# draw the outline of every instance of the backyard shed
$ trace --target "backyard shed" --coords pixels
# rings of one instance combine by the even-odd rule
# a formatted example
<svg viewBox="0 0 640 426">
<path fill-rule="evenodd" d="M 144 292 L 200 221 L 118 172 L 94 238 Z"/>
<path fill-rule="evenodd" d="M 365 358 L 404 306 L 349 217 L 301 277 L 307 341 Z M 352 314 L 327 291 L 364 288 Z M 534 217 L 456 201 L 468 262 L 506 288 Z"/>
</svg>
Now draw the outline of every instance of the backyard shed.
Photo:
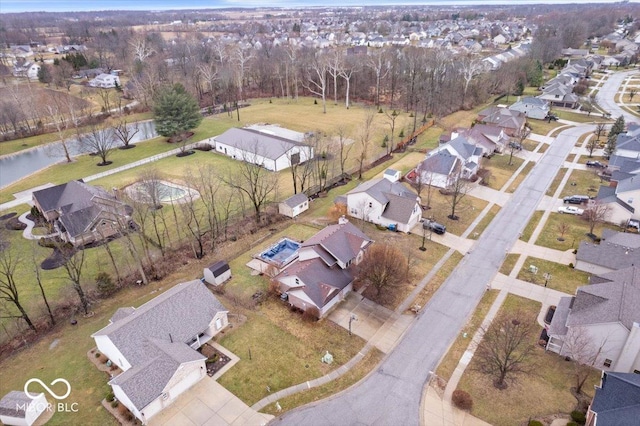
<svg viewBox="0 0 640 426">
<path fill-rule="evenodd" d="M 214 285 L 220 285 L 226 281 L 231 278 L 231 271 L 229 266 L 226 261 L 219 261 L 215 263 L 204 269 L 204 278 L 207 283 Z"/>
<path fill-rule="evenodd" d="M 302 193 L 298 193 L 287 199 L 283 201 L 279 204 L 279 213 L 283 215 L 288 217 L 293 218 L 297 216 L 309 208 L 309 200 L 306 194 Z"/>
<path fill-rule="evenodd" d="M 31 398 L 23 391 L 11 391 L 0 400 L 0 422 L 5 425 L 30 426 L 35 422 L 48 407 L 48 403 L 43 393 L 36 394 L 30 392 L 33 398 Z"/>
</svg>

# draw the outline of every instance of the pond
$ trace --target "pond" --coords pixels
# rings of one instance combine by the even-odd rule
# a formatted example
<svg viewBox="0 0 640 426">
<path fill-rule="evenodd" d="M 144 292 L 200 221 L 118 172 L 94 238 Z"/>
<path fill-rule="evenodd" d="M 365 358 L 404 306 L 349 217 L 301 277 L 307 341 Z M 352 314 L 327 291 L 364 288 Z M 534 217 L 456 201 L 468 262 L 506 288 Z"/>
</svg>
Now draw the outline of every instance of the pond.
<svg viewBox="0 0 640 426">
<path fill-rule="evenodd" d="M 31 174 L 39 171 L 53 164 L 63 161 L 65 157 L 60 142 L 56 142 L 39 147 L 23 151 L 8 155 L 0 159 L 0 188 L 7 186 Z M 156 137 L 157 135 L 153 121 L 146 121 L 137 123 L 139 130 L 137 134 L 132 139 L 131 143 L 138 143 Z M 76 138 L 67 141 L 67 146 L 72 156 L 77 156 L 88 152 Z M 131 124 L 130 128 L 137 124 Z"/>
</svg>

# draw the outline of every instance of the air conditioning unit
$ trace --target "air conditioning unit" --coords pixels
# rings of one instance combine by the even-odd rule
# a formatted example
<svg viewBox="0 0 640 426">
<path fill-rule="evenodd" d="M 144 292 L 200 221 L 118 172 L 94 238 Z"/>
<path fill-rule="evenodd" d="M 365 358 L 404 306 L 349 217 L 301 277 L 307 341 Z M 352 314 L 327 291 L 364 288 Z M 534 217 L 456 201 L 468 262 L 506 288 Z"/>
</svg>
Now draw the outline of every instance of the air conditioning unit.
<svg viewBox="0 0 640 426">
<path fill-rule="evenodd" d="M 163 392 L 161 396 L 162 400 L 167 400 L 169 398 L 169 394 L 165 392 L 164 394 Z"/>
</svg>

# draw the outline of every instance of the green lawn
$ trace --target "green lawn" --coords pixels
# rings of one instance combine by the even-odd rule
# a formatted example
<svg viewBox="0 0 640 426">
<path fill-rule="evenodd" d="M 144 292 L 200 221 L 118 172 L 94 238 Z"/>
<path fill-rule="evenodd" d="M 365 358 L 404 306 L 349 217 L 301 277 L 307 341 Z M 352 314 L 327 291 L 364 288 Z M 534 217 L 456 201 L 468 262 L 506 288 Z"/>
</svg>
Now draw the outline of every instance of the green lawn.
<svg viewBox="0 0 640 426">
<path fill-rule="evenodd" d="M 510 275 L 518 259 L 519 259 L 521 255 L 519 254 L 509 253 L 505 259 L 499 271 L 501 273 L 505 275 Z"/>
<path fill-rule="evenodd" d="M 456 215 L 460 218 L 457 220 L 452 220 L 448 218 L 451 212 L 451 202 L 452 196 L 448 195 L 447 196 L 440 194 L 437 188 L 432 188 L 432 199 L 430 204 L 431 208 L 423 213 L 423 217 L 432 218 L 438 222 L 446 226 L 447 231 L 460 236 L 472 223 L 489 202 L 471 196 L 466 194 L 456 207 Z M 422 190 L 422 196 L 423 204 L 427 199 L 426 190 Z"/>
<path fill-rule="evenodd" d="M 528 242 L 541 219 L 544 212 L 542 211 L 534 211 L 533 215 L 525 227 L 520 238 L 523 242 Z"/>
<path fill-rule="evenodd" d="M 531 129 L 533 133 L 545 136 L 551 131 L 563 125 L 556 121 L 548 122 L 544 120 L 539 120 L 531 119 L 527 120 L 527 124 Z"/>
<path fill-rule="evenodd" d="M 599 187 L 605 183 L 596 173 L 598 169 L 592 170 L 573 170 L 565 186 L 560 194 L 560 198 L 572 195 L 582 195 L 595 196 L 599 189 Z"/>
<path fill-rule="evenodd" d="M 577 288 L 588 284 L 589 274 L 585 272 L 576 270 L 569 266 L 533 257 L 526 257 L 523 267 L 516 278 L 542 286 L 547 282 L 547 287 L 556 290 L 572 295 L 576 293 Z M 538 268 L 538 272 L 534 273 L 529 269 L 530 265 L 534 265 Z M 551 279 L 546 279 L 544 274 L 551 274 Z"/>
<path fill-rule="evenodd" d="M 565 250 L 577 248 L 581 241 L 592 241 L 585 235 L 590 231 L 588 221 L 578 216 L 556 213 L 551 213 L 535 243 L 534 244 L 559 250 Z M 604 224 L 597 224 L 594 229 L 595 234 L 600 235 L 604 228 L 617 230 L 621 230 L 618 226 L 606 223 Z M 564 235 L 561 235 L 561 228 L 566 227 Z M 564 237 L 564 241 L 557 240 Z"/>
<path fill-rule="evenodd" d="M 564 167 L 563 166 L 558 172 L 554 178 L 554 179 L 547 190 L 546 195 L 553 196 L 557 190 L 568 169 Z"/>
<path fill-rule="evenodd" d="M 556 413 L 570 413 L 577 402 L 569 390 L 574 384 L 573 370 L 564 359 L 550 352 L 545 352 L 543 348 L 537 347 L 530 361 L 535 367 L 535 373 L 519 377 L 516 383 L 503 390 L 496 390 L 492 384 L 492 378 L 483 374 L 478 371 L 478 360 L 475 356 L 463 375 L 458 388 L 469 392 L 473 400 L 473 408 L 470 413 L 493 425 L 500 426 L 511 426 L 515 424 L 525 424 L 531 418 Z M 508 295 L 500 311 L 514 312 L 518 311 L 522 313 L 520 320 L 536 324 L 536 318 L 541 308 L 540 303 L 512 295 Z M 593 395 L 593 386 L 599 381 L 599 372 L 595 370 L 584 387 L 587 394 Z M 539 332 L 534 332 L 529 343 L 533 345 L 537 344 Z"/>
<path fill-rule="evenodd" d="M 491 172 L 491 177 L 489 181 L 489 187 L 497 190 L 501 189 L 508 180 L 513 174 L 522 164 L 525 161 L 515 156 L 511 157 L 511 164 L 509 164 L 510 160 L 510 155 L 508 152 L 502 155 L 496 155 L 488 159 L 484 159 L 483 167 Z"/>
<path fill-rule="evenodd" d="M 448 381 L 455 370 L 462 356 L 467 349 L 474 335 L 480 326 L 498 295 L 500 291 L 494 290 L 486 292 L 477 306 L 471 317 L 459 332 L 458 335 L 438 365 L 436 371 L 437 376 Z"/>
<path fill-rule="evenodd" d="M 350 336 L 347 330 L 329 321 L 311 323 L 303 321 L 300 314 L 291 312 L 286 305 L 278 300 L 268 299 L 258 312 L 243 311 L 248 320 L 241 327 L 226 335 L 220 340 L 221 344 L 240 357 L 240 361 L 218 380 L 222 385 L 249 405 L 254 403 L 268 395 L 267 386 L 274 392 L 324 375 L 351 359 L 364 345 L 364 340 L 354 335 Z M 328 365 L 320 361 L 326 350 L 334 356 L 334 364 Z"/>
</svg>

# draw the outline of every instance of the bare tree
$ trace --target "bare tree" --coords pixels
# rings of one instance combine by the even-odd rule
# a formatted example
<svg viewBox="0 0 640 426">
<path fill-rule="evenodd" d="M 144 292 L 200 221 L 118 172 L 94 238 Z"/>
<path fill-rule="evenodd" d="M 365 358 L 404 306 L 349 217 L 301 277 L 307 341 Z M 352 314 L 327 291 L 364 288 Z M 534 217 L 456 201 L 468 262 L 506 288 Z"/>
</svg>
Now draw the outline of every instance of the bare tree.
<svg viewBox="0 0 640 426">
<path fill-rule="evenodd" d="M 63 257 L 64 261 L 64 268 L 71 283 L 73 288 L 77 293 L 81 303 L 81 306 L 85 315 L 89 314 L 89 301 L 81 285 L 81 280 L 85 258 L 85 250 L 66 247 L 64 244 L 60 244 L 57 248 Z"/>
<path fill-rule="evenodd" d="M 55 318 L 50 305 L 47 298 L 42 281 L 40 266 L 36 258 L 36 249 L 37 243 L 32 239 L 31 252 L 31 258 L 34 268 L 36 279 L 37 284 L 39 288 L 44 303 L 48 314 L 50 319 L 50 325 L 53 326 L 56 324 Z"/>
<path fill-rule="evenodd" d="M 362 261 L 358 266 L 358 279 L 363 282 L 375 286 L 378 296 L 386 288 L 398 285 L 406 280 L 407 274 L 407 259 L 401 250 L 390 244 L 375 243 L 367 249 Z"/>
<path fill-rule="evenodd" d="M 278 177 L 276 173 L 270 171 L 265 168 L 263 162 L 259 147 L 256 141 L 252 150 L 244 152 L 238 164 L 234 166 L 234 172 L 229 174 L 221 179 L 230 187 L 247 196 L 249 200 L 253 205 L 256 223 L 260 224 L 261 213 L 263 208 L 269 200 L 273 192 L 277 189 L 278 183 Z"/>
<path fill-rule="evenodd" d="M 306 69 L 306 77 L 303 86 L 313 94 L 322 97 L 323 113 L 326 113 L 326 102 L 327 76 L 328 66 L 324 57 L 319 51 L 313 57 L 310 63 Z"/>
<path fill-rule="evenodd" d="M 185 223 L 184 224 L 192 237 L 191 244 L 194 254 L 197 259 L 201 259 L 204 255 L 204 238 L 209 232 L 206 226 L 207 221 L 205 212 L 200 204 L 196 202 L 196 198 L 195 191 L 187 191 L 187 194 L 180 204 L 182 210 Z M 190 177 L 186 176 L 188 180 L 191 181 Z"/>
<path fill-rule="evenodd" d="M 605 134 L 606 134 L 606 124 L 604 123 L 598 123 L 596 126 L 594 133 L 596 136 L 598 143 L 599 141 L 601 136 Z"/>
<path fill-rule="evenodd" d="M 562 221 L 564 222 L 560 222 L 557 226 L 557 229 L 560 234 L 560 236 L 557 240 L 564 241 L 564 236 L 570 229 L 570 225 L 566 222 Z"/>
<path fill-rule="evenodd" d="M 457 63 L 459 64 L 464 82 L 464 86 L 462 100 L 461 104 L 464 108 L 464 105 L 469 86 L 473 79 L 481 73 L 483 69 L 483 63 L 481 58 L 469 55 L 464 57 Z"/>
<path fill-rule="evenodd" d="M 148 45 L 146 34 L 143 33 L 134 35 L 129 41 L 134 58 L 142 64 L 144 64 L 149 57 L 156 53 L 152 46 Z"/>
<path fill-rule="evenodd" d="M 389 67 L 387 61 L 385 57 L 385 50 L 381 49 L 372 50 L 370 55 L 367 55 L 367 66 L 372 69 L 375 75 L 375 103 L 376 107 L 380 107 L 380 98 L 381 80 L 387 76 L 389 72 Z"/>
<path fill-rule="evenodd" d="M 581 326 L 573 326 L 568 329 L 562 349 L 562 354 L 571 358 L 573 362 L 575 382 L 575 392 L 580 395 L 584 385 L 590 374 L 596 370 L 594 367 L 599 357 L 603 355 L 603 351 L 607 341 L 606 337 L 597 342 L 594 339 L 590 334 L 587 329 Z"/>
<path fill-rule="evenodd" d="M 336 130 L 337 135 L 336 140 L 337 147 L 332 151 L 335 151 L 338 155 L 341 176 L 345 174 L 345 168 L 346 162 L 349 157 L 349 153 L 353 147 L 353 141 L 347 138 L 346 128 L 341 124 L 339 124 Z"/>
<path fill-rule="evenodd" d="M 350 93 L 351 81 L 353 74 L 359 72 L 359 67 L 357 63 L 351 60 L 346 62 L 343 66 L 339 73 L 340 77 L 342 77 L 345 82 L 345 106 L 348 110 L 350 106 Z"/>
<path fill-rule="evenodd" d="M 598 138 L 590 137 L 589 138 L 586 143 L 586 147 L 589 153 L 589 158 L 593 158 L 593 153 L 598 146 L 599 142 Z"/>
<path fill-rule="evenodd" d="M 113 127 L 113 131 L 114 135 L 122 144 L 121 149 L 126 149 L 135 148 L 136 145 L 132 144 L 131 143 L 136 134 L 140 131 L 139 127 L 138 122 L 133 123 L 129 124 L 126 119 L 122 119 Z"/>
<path fill-rule="evenodd" d="M 222 193 L 225 188 L 222 184 L 222 181 L 216 170 L 212 164 L 201 163 L 197 167 L 194 173 L 188 172 L 188 179 L 199 193 L 203 206 L 204 204 L 206 221 L 210 232 L 211 250 L 215 249 L 216 240 L 220 232 L 220 227 L 219 220 L 223 218 L 222 214 L 224 210 L 219 212 L 219 204 L 223 206 L 228 197 L 224 197 Z"/>
<path fill-rule="evenodd" d="M 358 139 L 360 150 L 358 158 L 358 179 L 362 179 L 362 174 L 364 169 L 364 165 L 368 157 L 371 140 L 373 131 L 374 111 L 368 110 L 365 115 L 364 121 L 360 130 L 359 138 Z"/>
<path fill-rule="evenodd" d="M 630 87 L 628 93 L 630 101 L 631 102 L 633 102 L 633 99 L 638 92 L 638 89 L 634 87 Z"/>
<path fill-rule="evenodd" d="M 84 150 L 98 155 L 102 160 L 97 166 L 103 166 L 111 164 L 112 162 L 106 160 L 115 147 L 116 139 L 113 128 L 97 126 L 93 125 L 89 132 L 81 136 L 81 140 Z"/>
<path fill-rule="evenodd" d="M 455 213 L 463 200 L 472 188 L 471 182 L 463 178 L 462 166 L 460 167 L 447 188 L 447 190 L 450 195 L 447 199 L 451 207 L 451 213 L 447 217 L 453 220 L 457 220 L 458 218 Z"/>
<path fill-rule="evenodd" d="M 518 130 L 514 136 L 514 141 L 513 139 L 509 145 L 510 155 L 508 164 L 512 166 L 512 158 L 515 150 L 519 150 L 522 149 L 524 143 L 531 133 L 531 129 L 526 126 L 519 130 Z"/>
<path fill-rule="evenodd" d="M 593 234 L 596 225 L 602 223 L 606 222 L 610 214 L 611 210 L 610 206 L 597 200 L 590 202 L 582 216 L 584 218 L 588 221 L 589 224 L 590 234 Z"/>
<path fill-rule="evenodd" d="M 474 356 L 477 360 L 477 367 L 480 372 L 492 376 L 494 386 L 499 389 L 505 389 L 508 385 L 508 381 L 514 380 L 518 374 L 523 374 L 532 371 L 533 365 L 529 362 L 534 350 L 534 345 L 531 340 L 535 339 L 533 323 L 523 322 L 523 314 L 518 312 L 511 314 L 504 312 L 497 316 L 489 327 L 480 329 L 484 336 L 478 345 Z"/>
<path fill-rule="evenodd" d="M 387 154 L 393 152 L 394 148 L 394 142 L 396 123 L 397 118 L 400 114 L 394 109 L 390 114 L 387 110 L 385 114 L 387 118 L 387 123 L 390 127 L 391 135 L 389 142 L 387 146 Z"/>
<path fill-rule="evenodd" d="M 17 253 L 13 253 L 9 243 L 3 239 L 0 242 L 0 300 L 7 303 L 12 304 L 19 313 L 18 315 L 12 314 L 7 310 L 3 310 L 2 314 L 0 314 L 0 318 L 18 318 L 24 320 L 30 329 L 37 333 L 37 330 L 26 311 L 21 302 L 15 274 L 16 269 L 20 262 L 20 258 Z"/>
<path fill-rule="evenodd" d="M 334 105 L 337 105 L 337 89 L 338 85 L 337 80 L 342 73 L 344 69 L 344 56 L 342 51 L 337 48 L 333 48 L 326 56 L 326 71 L 331 77 L 333 81 L 334 101 Z"/>
</svg>

